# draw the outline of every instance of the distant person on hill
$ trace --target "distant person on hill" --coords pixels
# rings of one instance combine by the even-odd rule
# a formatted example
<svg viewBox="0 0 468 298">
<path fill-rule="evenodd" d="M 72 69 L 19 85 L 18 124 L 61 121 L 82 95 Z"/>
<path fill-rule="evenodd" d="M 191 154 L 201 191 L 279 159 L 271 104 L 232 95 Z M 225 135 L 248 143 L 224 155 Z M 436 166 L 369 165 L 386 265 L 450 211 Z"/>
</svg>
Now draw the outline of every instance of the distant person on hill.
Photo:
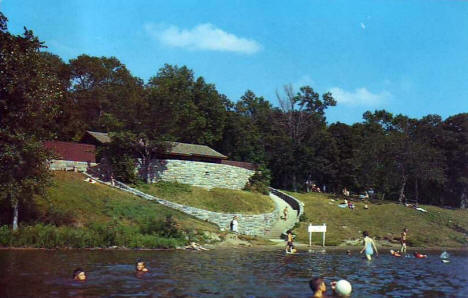
<svg viewBox="0 0 468 298">
<path fill-rule="evenodd" d="M 230 224 L 231 231 L 235 233 L 238 233 L 238 219 L 237 221 L 238 217 L 236 216 L 234 216 Z"/>
<path fill-rule="evenodd" d="M 347 197 L 351 194 L 350 193 L 347 189 L 346 187 L 345 187 L 342 192 L 345 197 Z"/>
<path fill-rule="evenodd" d="M 407 247 L 407 235 L 408 229 L 405 227 L 402 232 L 401 235 L 400 242 L 401 244 L 400 253 L 406 253 Z"/>
<path fill-rule="evenodd" d="M 86 276 L 85 272 L 82 268 L 78 268 L 73 271 L 73 280 L 78 281 L 85 281 L 87 277 Z"/>
<path fill-rule="evenodd" d="M 375 243 L 372 238 L 369 237 L 369 233 L 366 231 L 364 231 L 363 234 L 364 238 L 363 242 L 364 246 L 360 253 L 363 254 L 361 253 L 365 252 L 366 258 L 369 260 L 371 260 L 375 249 L 375 252 L 378 256 L 378 251 L 376 247 Z"/>
</svg>

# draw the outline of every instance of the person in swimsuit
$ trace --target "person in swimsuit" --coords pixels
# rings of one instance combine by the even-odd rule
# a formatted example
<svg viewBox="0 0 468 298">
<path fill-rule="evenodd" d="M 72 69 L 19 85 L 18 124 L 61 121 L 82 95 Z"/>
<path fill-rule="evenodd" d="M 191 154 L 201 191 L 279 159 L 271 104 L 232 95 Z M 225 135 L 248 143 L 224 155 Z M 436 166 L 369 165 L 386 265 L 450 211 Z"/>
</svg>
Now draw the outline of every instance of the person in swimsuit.
<svg viewBox="0 0 468 298">
<path fill-rule="evenodd" d="M 86 276 L 85 272 L 82 268 L 78 268 L 73 271 L 73 280 L 80 281 L 84 281 L 86 280 Z"/>
<path fill-rule="evenodd" d="M 287 241 L 286 252 L 292 252 L 293 248 L 294 248 L 293 241 L 293 235 L 291 230 L 288 230 L 287 235 Z"/>
<path fill-rule="evenodd" d="M 407 235 L 408 229 L 406 228 L 404 228 L 401 234 L 400 242 L 401 244 L 400 253 L 406 253 L 407 246 L 406 241 L 407 243 Z"/>
<path fill-rule="evenodd" d="M 136 271 L 139 272 L 146 272 L 150 271 L 146 268 L 144 261 L 143 262 L 140 258 L 138 261 L 137 259 L 136 266 Z"/>
<path fill-rule="evenodd" d="M 378 255 L 378 251 L 376 247 L 375 243 L 372 238 L 369 237 L 369 233 L 366 231 L 363 232 L 364 240 L 364 246 L 360 253 L 362 253 L 365 251 L 366 258 L 369 260 L 371 260 L 374 253 L 375 250 L 376 255 Z"/>
<path fill-rule="evenodd" d="M 393 256 L 397 257 L 401 257 L 401 255 L 398 251 L 390 250 L 390 254 Z"/>
</svg>

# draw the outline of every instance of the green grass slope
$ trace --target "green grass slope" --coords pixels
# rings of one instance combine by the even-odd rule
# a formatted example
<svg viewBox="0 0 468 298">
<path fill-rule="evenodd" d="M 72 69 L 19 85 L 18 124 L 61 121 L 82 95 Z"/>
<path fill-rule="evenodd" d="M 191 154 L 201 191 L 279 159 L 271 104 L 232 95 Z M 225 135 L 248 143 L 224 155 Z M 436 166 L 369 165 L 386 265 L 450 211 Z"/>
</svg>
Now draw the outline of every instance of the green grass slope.
<svg viewBox="0 0 468 298">
<path fill-rule="evenodd" d="M 47 210 L 53 210 L 54 213 L 65 216 L 71 219 L 72 224 L 79 227 L 91 222 L 103 223 L 115 219 L 129 225 L 138 223 L 145 219 L 150 218 L 157 220 L 163 220 L 169 215 L 173 216 L 179 223 L 182 228 L 186 228 L 206 230 L 216 230 L 215 226 L 154 202 L 145 200 L 130 194 L 109 187 L 98 183 L 92 184 L 83 180 L 87 177 L 81 174 L 70 172 L 54 172 L 54 185 L 48 189 L 48 199 L 37 198 L 36 202 L 46 217 Z"/>
<path fill-rule="evenodd" d="M 204 231 L 213 232 L 219 231 L 217 226 L 161 205 L 109 187 L 98 183 L 94 184 L 83 181 L 86 177 L 82 174 L 70 172 L 54 172 L 53 185 L 48 188 L 46 198 L 40 197 L 35 197 L 34 206 L 34 219 L 27 221 L 20 219 L 21 226 L 18 232 L 11 232 L 10 226 L 0 226 L 0 246 L 21 247 L 103 247 L 116 246 L 149 248 L 172 247 L 185 244 L 188 240 L 204 241 Z"/>
<path fill-rule="evenodd" d="M 258 214 L 272 212 L 274 209 L 274 202 L 266 195 L 246 191 L 215 188 L 210 190 L 178 183 L 162 182 L 152 184 L 142 184 L 135 186 L 141 191 L 158 197 L 163 199 L 182 204 L 207 210 L 225 213 L 233 213 Z"/>
<path fill-rule="evenodd" d="M 299 193 L 289 193 L 305 203 L 305 213 L 307 220 L 301 223 L 295 230 L 298 241 L 308 243 L 307 227 L 309 222 L 315 225 L 327 223 L 326 245 L 335 245 L 344 244 L 346 240 L 352 240 L 361 239 L 363 231 L 367 230 L 374 239 L 398 243 L 401 231 L 405 227 L 409 228 L 408 241 L 410 246 L 427 247 L 463 247 L 468 245 L 468 210 L 451 210 L 425 205 L 419 206 L 429 211 L 425 213 L 392 202 L 380 201 L 367 202 L 369 209 L 364 209 L 364 203 L 355 201 L 356 209 L 342 208 L 336 206 L 344 200 L 335 198 L 335 202 L 330 199 L 334 198 L 329 195 L 314 193 L 303 194 Z M 313 233 L 314 244 L 321 244 L 321 234 Z M 388 242 L 381 241 L 381 245 Z"/>
</svg>

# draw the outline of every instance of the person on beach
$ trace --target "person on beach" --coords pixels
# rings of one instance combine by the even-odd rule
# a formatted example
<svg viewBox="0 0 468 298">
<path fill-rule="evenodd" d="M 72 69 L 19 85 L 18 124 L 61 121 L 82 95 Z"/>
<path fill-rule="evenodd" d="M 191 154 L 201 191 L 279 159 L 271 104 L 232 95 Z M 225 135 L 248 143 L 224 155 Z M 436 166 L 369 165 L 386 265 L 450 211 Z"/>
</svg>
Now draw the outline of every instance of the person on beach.
<svg viewBox="0 0 468 298">
<path fill-rule="evenodd" d="M 143 262 L 140 258 L 138 261 L 137 259 L 136 266 L 136 271 L 139 272 L 146 272 L 150 271 L 146 268 L 144 261 Z"/>
<path fill-rule="evenodd" d="M 231 231 L 235 233 L 238 233 L 238 219 L 237 221 L 238 217 L 236 216 L 234 216 L 230 224 Z"/>
<path fill-rule="evenodd" d="M 364 251 L 367 259 L 367 260 L 371 260 L 375 250 L 376 255 L 378 255 L 378 251 L 376 247 L 375 243 L 372 238 L 369 237 L 369 233 L 366 231 L 364 231 L 363 234 L 364 238 L 363 242 L 364 246 L 362 250 L 360 251 L 361 255 Z"/>
<path fill-rule="evenodd" d="M 406 253 L 407 247 L 407 243 L 406 245 L 407 239 L 407 235 L 408 229 L 406 228 L 404 228 L 401 234 L 400 242 L 401 244 L 400 253 Z"/>
<path fill-rule="evenodd" d="M 187 249 L 198 250 L 210 250 L 206 248 L 205 248 L 198 244 L 194 242 L 191 242 L 190 245 L 184 247 Z"/>
<path fill-rule="evenodd" d="M 288 210 L 287 205 L 283 210 L 283 220 L 285 220 L 286 222 L 288 214 Z"/>
<path fill-rule="evenodd" d="M 78 268 L 73 271 L 73 280 L 78 281 L 84 281 L 86 280 L 86 276 L 85 272 L 82 268 Z"/>
</svg>

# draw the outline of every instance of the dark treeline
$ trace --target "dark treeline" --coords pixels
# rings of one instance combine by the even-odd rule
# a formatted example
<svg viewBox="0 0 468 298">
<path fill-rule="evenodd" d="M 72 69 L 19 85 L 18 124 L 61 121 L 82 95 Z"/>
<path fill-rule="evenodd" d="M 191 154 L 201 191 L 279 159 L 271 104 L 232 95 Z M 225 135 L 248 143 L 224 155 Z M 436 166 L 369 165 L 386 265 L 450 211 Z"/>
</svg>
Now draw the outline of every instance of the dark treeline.
<svg viewBox="0 0 468 298">
<path fill-rule="evenodd" d="M 362 122 L 351 125 L 340 123 L 327 124 L 325 116 L 326 109 L 337 104 L 331 93 L 319 94 L 308 85 L 294 91 L 290 85 L 276 95 L 280 106 L 273 106 L 270 101 L 248 90 L 236 102 L 218 92 L 214 84 L 209 83 L 185 66 L 165 65 L 146 82 L 136 77 L 116 57 L 96 57 L 81 55 L 67 63 L 56 55 L 44 51 L 41 43 L 29 30 L 19 37 L 8 32 L 6 19 L 0 12 L 0 168 L 0 195 L 9 200 L 15 209 L 33 193 L 40 193 L 48 180 L 39 162 L 50 157 L 40 146 L 41 141 L 51 139 L 66 141 L 78 141 L 87 129 L 111 133 L 113 141 L 109 148 L 112 158 L 111 162 L 121 177 L 132 175 L 130 167 L 136 154 L 145 166 L 167 144 L 167 140 L 207 145 L 235 160 L 259 164 L 263 178 L 271 179 L 271 185 L 282 189 L 303 190 L 307 179 L 328 191 L 339 192 L 344 186 L 356 193 L 373 188 L 378 197 L 402 202 L 411 201 L 438 205 L 463 206 L 467 203 L 468 180 L 468 113 L 458 114 L 443 120 L 439 115 L 429 115 L 418 120 L 402 115 L 394 115 L 384 110 L 364 113 Z"/>
</svg>

